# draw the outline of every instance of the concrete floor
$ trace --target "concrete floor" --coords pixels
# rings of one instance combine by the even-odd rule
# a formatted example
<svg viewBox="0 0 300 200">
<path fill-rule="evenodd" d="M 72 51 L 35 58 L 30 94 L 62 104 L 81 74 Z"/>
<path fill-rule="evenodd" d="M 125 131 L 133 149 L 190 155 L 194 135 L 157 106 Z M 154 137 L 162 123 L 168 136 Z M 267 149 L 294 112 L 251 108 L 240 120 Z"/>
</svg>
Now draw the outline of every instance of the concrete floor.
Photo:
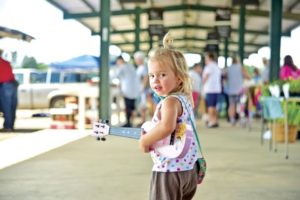
<svg viewBox="0 0 300 200">
<path fill-rule="evenodd" d="M 108 138 L 106 142 L 98 142 L 94 138 L 87 136 L 46 152 L 27 160 L 0 170 L 0 200 L 7 200 L 89 200 L 141 200 L 148 199 L 148 191 L 152 162 L 148 154 L 144 154 L 139 151 L 137 141 L 112 136 Z M 290 149 L 288 161 L 284 157 L 284 144 L 279 144 L 277 153 L 269 151 L 267 142 L 264 146 L 260 144 L 260 122 L 255 122 L 252 131 L 239 127 L 232 127 L 225 122 L 221 123 L 221 127 L 217 129 L 207 129 L 198 121 L 200 138 L 208 165 L 207 175 L 203 184 L 199 186 L 195 199 L 216 200 L 300 200 L 300 144 L 299 140 L 294 144 L 289 145 Z M 49 134 L 57 132 L 59 130 L 50 130 Z M 4 141 L 16 137 L 14 136 L 0 141 Z M 2 138 L 6 134 L 0 133 Z M 9 151 L 6 156 L 11 156 Z"/>
</svg>

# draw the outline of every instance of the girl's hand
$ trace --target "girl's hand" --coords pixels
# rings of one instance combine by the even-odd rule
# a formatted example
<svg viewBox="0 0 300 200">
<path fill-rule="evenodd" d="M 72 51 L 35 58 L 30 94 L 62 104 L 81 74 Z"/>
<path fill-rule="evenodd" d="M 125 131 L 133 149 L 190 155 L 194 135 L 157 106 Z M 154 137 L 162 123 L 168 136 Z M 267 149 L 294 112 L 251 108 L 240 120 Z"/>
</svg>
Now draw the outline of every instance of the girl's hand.
<svg viewBox="0 0 300 200">
<path fill-rule="evenodd" d="M 143 153 L 148 153 L 150 150 L 149 146 L 146 146 L 143 142 L 144 135 L 147 133 L 143 130 L 141 132 L 141 136 L 139 142 L 139 146 L 140 148 Z"/>
</svg>

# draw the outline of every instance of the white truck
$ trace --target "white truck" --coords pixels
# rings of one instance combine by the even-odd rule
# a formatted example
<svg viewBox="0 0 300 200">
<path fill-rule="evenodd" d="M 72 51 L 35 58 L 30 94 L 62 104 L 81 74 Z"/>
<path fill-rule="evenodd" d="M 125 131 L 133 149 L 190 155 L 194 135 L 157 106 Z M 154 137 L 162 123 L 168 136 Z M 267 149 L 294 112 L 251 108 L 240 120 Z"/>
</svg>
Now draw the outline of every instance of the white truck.
<svg viewBox="0 0 300 200">
<path fill-rule="evenodd" d="M 64 107 L 64 98 L 70 95 L 68 91 L 76 90 L 78 91 L 87 90 L 92 87 L 95 88 L 96 86 L 91 84 L 90 82 L 93 78 L 98 76 L 97 72 L 77 71 L 58 71 L 48 70 L 44 71 L 33 69 L 14 69 L 14 73 L 15 77 L 19 83 L 18 92 L 18 109 L 39 109 L 60 107 Z M 61 93 L 54 95 L 56 90 L 63 91 L 66 93 Z M 49 94 L 52 93 L 53 95 Z"/>
</svg>

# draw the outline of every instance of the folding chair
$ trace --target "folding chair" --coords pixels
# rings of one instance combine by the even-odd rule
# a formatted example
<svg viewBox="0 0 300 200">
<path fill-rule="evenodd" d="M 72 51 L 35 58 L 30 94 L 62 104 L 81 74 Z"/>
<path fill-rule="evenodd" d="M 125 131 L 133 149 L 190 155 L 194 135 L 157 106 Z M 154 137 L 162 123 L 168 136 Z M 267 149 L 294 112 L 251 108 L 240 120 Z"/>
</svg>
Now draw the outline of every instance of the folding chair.
<svg viewBox="0 0 300 200">
<path fill-rule="evenodd" d="M 275 120 L 278 119 L 284 118 L 284 114 L 280 99 L 281 98 L 275 97 L 263 97 L 262 101 L 263 103 L 263 115 L 262 120 L 266 119 L 267 120 L 271 120 L 272 122 L 272 127 L 274 131 L 275 124 Z M 274 148 L 275 153 L 277 151 L 276 138 L 276 134 L 272 133 L 272 130 L 271 132 L 270 144 L 269 146 L 270 152 L 272 149 L 273 146 Z M 263 137 L 264 131 L 262 129 L 261 137 L 261 141 L 263 145 Z"/>
<path fill-rule="evenodd" d="M 289 158 L 288 137 L 289 128 L 288 127 L 288 115 L 287 110 L 288 102 L 300 102 L 300 98 L 290 98 L 289 95 L 289 90 L 290 86 L 289 83 L 285 83 L 282 87 L 282 90 L 284 94 L 284 102 L 283 103 L 284 109 L 283 109 L 280 101 L 283 99 L 279 97 L 280 89 L 278 85 L 270 86 L 269 85 L 269 90 L 272 95 L 272 97 L 263 97 L 262 100 L 263 109 L 262 116 L 262 129 L 261 140 L 261 144 L 263 144 L 263 135 L 265 131 L 265 119 L 273 120 L 272 121 L 272 126 L 274 127 L 275 122 L 274 124 L 275 119 L 284 118 L 284 126 L 285 154 L 285 158 L 287 159 Z M 273 150 L 277 151 L 276 144 L 276 138 L 274 138 L 275 134 L 271 134 L 272 137 L 270 141 L 270 151 L 272 148 L 272 140 L 276 149 Z M 286 112 L 282 111 L 285 110 Z"/>
</svg>

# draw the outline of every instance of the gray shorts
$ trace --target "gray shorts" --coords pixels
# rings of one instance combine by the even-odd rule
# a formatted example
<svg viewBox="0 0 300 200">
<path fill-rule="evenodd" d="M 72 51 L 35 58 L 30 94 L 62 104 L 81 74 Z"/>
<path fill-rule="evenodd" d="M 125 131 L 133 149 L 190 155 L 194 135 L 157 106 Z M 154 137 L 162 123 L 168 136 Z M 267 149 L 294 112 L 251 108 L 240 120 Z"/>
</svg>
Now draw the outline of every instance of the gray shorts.
<svg viewBox="0 0 300 200">
<path fill-rule="evenodd" d="M 157 172 L 153 171 L 152 174 L 150 189 L 150 200 L 191 200 L 195 194 L 196 193 L 197 185 L 197 175 L 196 166 L 194 166 L 194 169 L 188 171 L 176 172 Z"/>
<path fill-rule="evenodd" d="M 229 103 L 230 105 L 234 105 L 238 104 L 240 100 L 240 96 L 238 95 L 229 95 Z"/>
</svg>

